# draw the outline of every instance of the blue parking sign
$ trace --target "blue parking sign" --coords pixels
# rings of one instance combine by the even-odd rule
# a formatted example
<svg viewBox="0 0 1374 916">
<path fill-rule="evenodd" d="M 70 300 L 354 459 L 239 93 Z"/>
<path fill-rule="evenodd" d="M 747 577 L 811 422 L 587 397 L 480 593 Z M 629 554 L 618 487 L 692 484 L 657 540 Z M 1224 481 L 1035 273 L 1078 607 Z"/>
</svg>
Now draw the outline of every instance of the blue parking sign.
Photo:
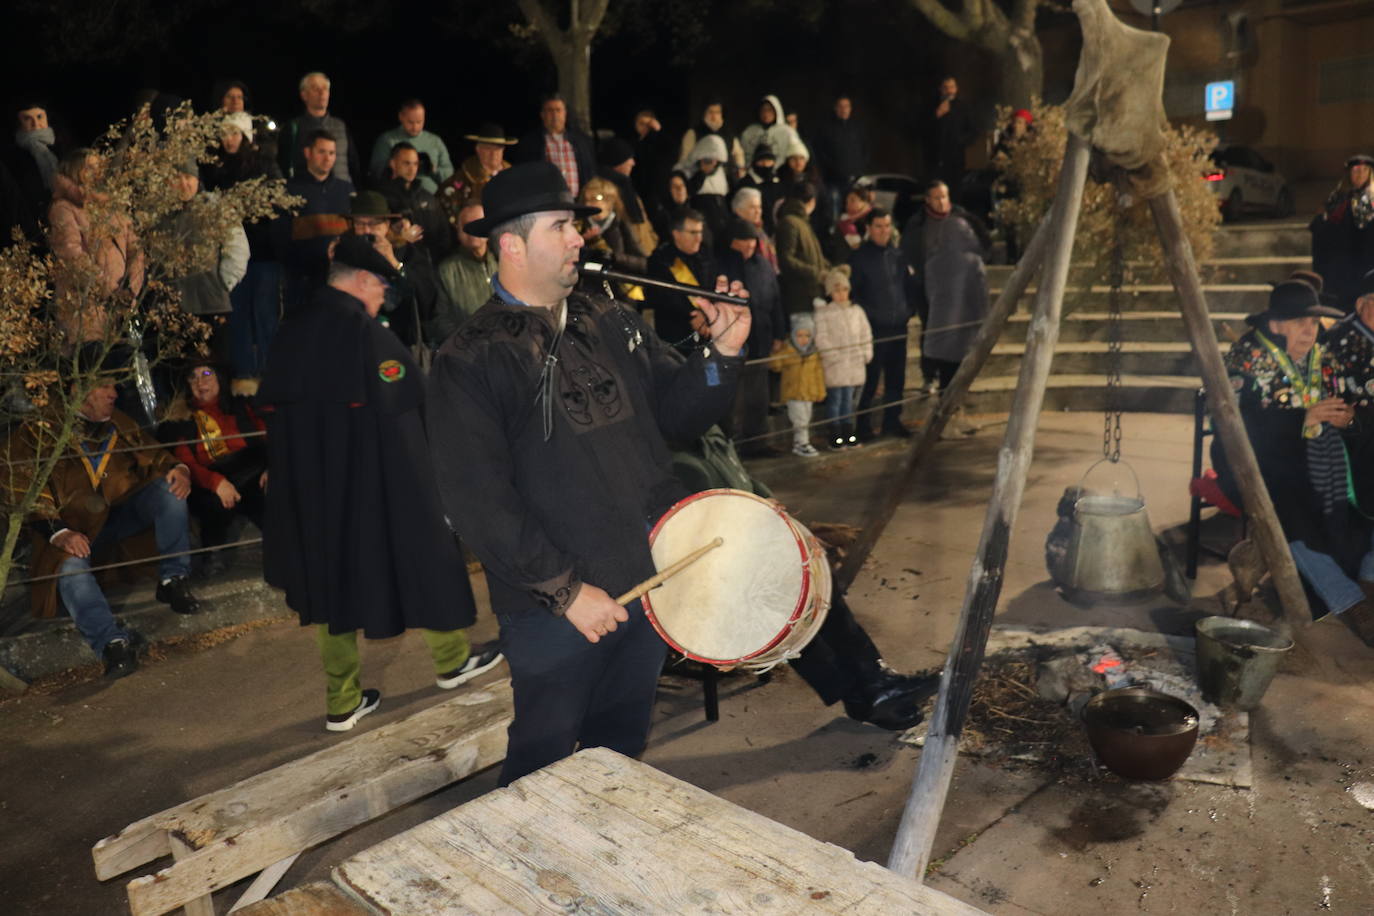
<svg viewBox="0 0 1374 916">
<path fill-rule="evenodd" d="M 1222 120 L 1230 118 L 1234 107 L 1235 97 L 1235 84 L 1233 80 L 1208 83 L 1205 87 L 1205 95 L 1204 99 L 1206 116 L 1208 120 Z"/>
</svg>

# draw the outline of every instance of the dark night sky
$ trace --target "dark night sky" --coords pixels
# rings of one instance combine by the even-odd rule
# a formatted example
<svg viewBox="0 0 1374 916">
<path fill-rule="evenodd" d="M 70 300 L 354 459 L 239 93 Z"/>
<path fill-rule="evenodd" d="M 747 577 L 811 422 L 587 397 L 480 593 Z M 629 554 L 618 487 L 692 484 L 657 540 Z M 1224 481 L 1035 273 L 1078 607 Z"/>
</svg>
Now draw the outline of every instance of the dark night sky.
<svg viewBox="0 0 1374 916">
<path fill-rule="evenodd" d="M 241 77 L 253 92 L 253 110 L 284 120 L 300 110 L 295 83 L 304 71 L 322 69 L 333 78 L 332 111 L 345 119 L 365 149 L 378 132 L 394 125 L 395 102 L 414 94 L 427 101 L 430 128 L 446 138 L 457 157 L 468 152 L 459 137 L 485 119 L 496 119 L 514 134 L 534 124 L 538 95 L 555 87 L 554 67 L 537 44 L 519 50 L 508 40 L 485 40 L 471 27 L 465 35 L 451 23 L 468 22 L 464 2 L 399 4 L 381 11 L 361 0 L 251 0 L 233 5 L 222 0 L 188 0 L 190 12 L 158 48 L 128 51 L 98 64 L 75 58 L 56 63 L 41 43 L 21 47 L 3 61 L 5 83 L 15 96 L 35 91 L 45 99 L 69 142 L 86 142 L 106 124 L 128 112 L 134 91 L 149 86 L 208 105 L 212 82 L 221 77 Z M 728 122 L 738 131 L 752 120 L 756 99 L 765 92 L 779 93 L 785 108 L 801 112 L 803 130 L 827 113 L 837 91 L 850 91 L 873 136 L 877 170 L 909 171 L 916 166 L 913 138 L 919 110 L 945 71 L 960 75 L 966 98 L 986 101 L 996 61 L 945 39 L 903 0 L 835 0 L 814 23 L 795 22 L 781 2 L 776 13 L 761 4 L 700 0 L 710 7 L 704 40 L 688 62 L 670 63 L 676 46 L 654 28 L 626 28 L 596 43 L 593 55 L 594 126 L 626 133 L 633 110 L 644 103 L 656 107 L 668 133 L 676 135 L 698 117 L 700 102 L 713 93 L 725 99 Z M 348 10 L 382 19 L 357 30 L 331 26 L 303 11 L 325 5 L 336 21 L 358 21 Z M 472 13 L 488 37 L 501 26 L 492 14 Z M 81 8 L 99 0 L 57 0 L 54 9 Z M 129 47 L 118 34 L 99 36 L 103 47 Z M 24 25 L 41 35 L 54 25 L 31 17 Z"/>
</svg>

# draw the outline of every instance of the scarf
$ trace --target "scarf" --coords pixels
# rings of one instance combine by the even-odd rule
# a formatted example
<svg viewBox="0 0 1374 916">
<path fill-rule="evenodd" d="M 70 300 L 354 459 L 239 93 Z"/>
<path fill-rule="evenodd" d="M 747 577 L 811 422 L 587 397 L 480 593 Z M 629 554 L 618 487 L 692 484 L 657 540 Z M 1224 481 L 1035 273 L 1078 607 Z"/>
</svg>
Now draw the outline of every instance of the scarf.
<svg viewBox="0 0 1374 916">
<path fill-rule="evenodd" d="M 50 193 L 53 188 L 53 182 L 58 164 L 58 160 L 51 148 L 55 142 L 55 135 L 52 127 L 28 131 L 16 130 L 15 139 L 16 145 L 28 151 L 34 157 L 44 186 Z"/>
</svg>

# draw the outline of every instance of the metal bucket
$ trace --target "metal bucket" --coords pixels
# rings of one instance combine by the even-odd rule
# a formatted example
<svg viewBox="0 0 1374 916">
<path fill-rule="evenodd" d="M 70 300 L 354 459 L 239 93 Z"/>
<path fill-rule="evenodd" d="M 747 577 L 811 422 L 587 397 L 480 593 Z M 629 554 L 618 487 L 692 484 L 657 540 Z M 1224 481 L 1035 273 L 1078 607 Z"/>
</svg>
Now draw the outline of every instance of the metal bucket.
<svg viewBox="0 0 1374 916">
<path fill-rule="evenodd" d="M 1273 678 L 1283 657 L 1294 645 L 1292 640 L 1256 622 L 1212 615 L 1196 622 L 1196 649 L 1199 683 L 1205 700 L 1220 706 L 1249 711 L 1259 705 Z"/>
<path fill-rule="evenodd" d="M 1143 687 L 1126 687 L 1099 693 L 1085 705 L 1082 716 L 1090 743 L 1099 761 L 1114 773 L 1127 779 L 1155 781 L 1168 779 L 1181 768 L 1193 750 L 1198 736 L 1199 716 L 1196 709 L 1181 699 Z"/>
<path fill-rule="evenodd" d="M 1087 478 L 1105 459 L 1091 465 L 1080 483 L 1080 495 L 1074 506 L 1073 528 L 1065 564 L 1067 581 L 1059 583 L 1070 600 L 1090 602 L 1135 601 L 1160 593 L 1165 583 L 1165 572 L 1135 473 L 1124 461 L 1117 464 L 1130 471 L 1135 491 L 1134 496 L 1090 492 L 1084 486 Z"/>
</svg>

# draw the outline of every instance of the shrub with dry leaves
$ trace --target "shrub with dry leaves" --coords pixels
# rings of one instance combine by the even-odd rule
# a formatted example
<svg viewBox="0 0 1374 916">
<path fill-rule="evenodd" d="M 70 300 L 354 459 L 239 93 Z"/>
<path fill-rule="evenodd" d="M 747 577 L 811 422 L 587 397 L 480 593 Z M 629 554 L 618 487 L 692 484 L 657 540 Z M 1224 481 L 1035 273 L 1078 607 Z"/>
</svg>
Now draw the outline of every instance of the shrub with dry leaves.
<svg viewBox="0 0 1374 916">
<path fill-rule="evenodd" d="M 1083 267 L 1095 283 L 1108 280 L 1115 239 L 1120 238 L 1127 266 L 1126 281 L 1143 266 L 1148 274 L 1163 261 L 1163 255 L 1146 200 L 1119 191 L 1116 185 L 1089 180 L 1085 189 L 1073 254 L 1074 265 Z M 1056 193 L 1067 140 L 1063 107 L 1033 102 L 1034 128 L 1011 146 L 1011 152 L 1003 166 L 1003 180 L 1020 187 L 1017 198 L 1000 201 L 996 214 L 1001 221 L 1015 225 L 1020 238 L 1028 239 L 1049 209 Z M 1188 239 L 1199 262 L 1212 256 L 1213 236 L 1222 218 L 1216 200 L 1203 177 L 1211 168 L 1209 155 L 1218 142 L 1214 134 L 1188 126 L 1167 127 L 1165 155 Z M 998 124 L 1008 124 L 1012 110 L 999 107 Z"/>
<path fill-rule="evenodd" d="M 177 280 L 217 268 L 222 241 L 241 223 L 273 218 L 299 204 L 280 180 L 254 179 L 217 193 L 199 193 L 187 203 L 178 196 L 174 180 L 180 166 L 189 161 L 209 162 L 219 147 L 222 114 L 195 115 L 187 105 L 175 111 L 161 128 L 145 112 L 112 126 L 94 146 L 80 180 L 80 233 L 69 233 L 69 245 L 42 255 L 21 240 L 0 253 L 0 420 L 4 425 L 4 541 L 0 553 L 0 584 L 8 580 L 13 553 L 27 515 L 33 510 L 57 461 L 68 450 L 80 405 L 102 378 L 127 383 L 133 372 L 127 355 L 131 329 L 140 326 L 150 345 L 144 348 L 149 365 L 206 354 L 211 327 L 181 308 Z"/>
</svg>

